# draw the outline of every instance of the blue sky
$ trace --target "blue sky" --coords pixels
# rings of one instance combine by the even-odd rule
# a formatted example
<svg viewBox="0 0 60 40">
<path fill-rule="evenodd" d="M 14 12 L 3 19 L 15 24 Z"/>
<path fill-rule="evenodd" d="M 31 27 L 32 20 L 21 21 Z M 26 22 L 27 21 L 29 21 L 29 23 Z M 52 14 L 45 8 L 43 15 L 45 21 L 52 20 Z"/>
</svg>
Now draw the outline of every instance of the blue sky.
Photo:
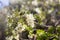
<svg viewBox="0 0 60 40">
<path fill-rule="evenodd" d="M 0 9 L 6 6 L 9 6 L 9 0 L 0 0 Z"/>
</svg>

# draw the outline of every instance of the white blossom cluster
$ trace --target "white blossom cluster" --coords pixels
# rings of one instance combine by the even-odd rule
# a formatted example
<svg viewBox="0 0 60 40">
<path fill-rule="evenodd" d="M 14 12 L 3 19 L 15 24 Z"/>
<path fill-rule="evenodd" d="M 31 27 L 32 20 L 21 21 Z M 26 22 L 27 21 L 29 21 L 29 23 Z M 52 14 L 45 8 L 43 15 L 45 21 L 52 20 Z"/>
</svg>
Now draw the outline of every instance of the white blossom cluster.
<svg viewBox="0 0 60 40">
<path fill-rule="evenodd" d="M 13 40 L 13 38 L 17 40 L 19 40 L 19 32 L 20 34 L 23 30 L 24 31 L 25 28 L 24 25 L 23 25 L 20 23 L 18 23 L 17 27 L 13 30 L 12 31 L 13 35 L 12 35 L 8 37 L 6 37 L 6 40 Z"/>
<path fill-rule="evenodd" d="M 14 39 L 19 40 L 19 34 L 15 35 L 17 36 L 12 36 L 6 37 L 6 40 L 13 40 Z"/>
<path fill-rule="evenodd" d="M 34 27 L 34 23 L 35 17 L 34 19 L 33 14 L 26 14 L 25 16 L 26 18 L 27 24 L 33 28 Z"/>
<path fill-rule="evenodd" d="M 20 23 L 18 23 L 17 27 L 14 29 L 18 32 L 20 32 L 24 31 L 25 27 Z"/>
<path fill-rule="evenodd" d="M 46 0 L 46 3 L 49 4 L 58 4 L 59 2 L 59 0 Z"/>
</svg>

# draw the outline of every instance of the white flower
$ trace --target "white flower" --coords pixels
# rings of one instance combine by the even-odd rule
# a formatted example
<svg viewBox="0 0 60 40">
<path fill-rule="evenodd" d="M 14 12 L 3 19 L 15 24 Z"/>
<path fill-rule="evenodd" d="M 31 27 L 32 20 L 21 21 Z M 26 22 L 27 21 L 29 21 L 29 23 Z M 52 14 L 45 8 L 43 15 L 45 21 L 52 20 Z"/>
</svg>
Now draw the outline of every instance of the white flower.
<svg viewBox="0 0 60 40">
<path fill-rule="evenodd" d="M 49 12 L 47 13 L 51 13 L 53 10 L 54 9 L 51 9 L 47 11 Z"/>
<path fill-rule="evenodd" d="M 19 35 L 18 33 L 15 37 L 16 40 L 19 40 Z"/>
<path fill-rule="evenodd" d="M 49 4 L 49 2 L 47 1 L 44 3 Z"/>
<path fill-rule="evenodd" d="M 24 31 L 25 27 L 20 23 L 18 23 L 18 26 L 14 29 L 18 32 L 20 32 Z"/>
<path fill-rule="evenodd" d="M 13 36 L 9 36 L 11 37 L 6 37 L 6 40 L 12 40 L 13 38 Z"/>
<path fill-rule="evenodd" d="M 30 25 L 33 29 L 34 25 L 34 20 L 35 20 L 33 16 L 33 14 L 26 14 L 25 17 L 26 15 L 26 20 L 28 25 Z"/>
<path fill-rule="evenodd" d="M 51 13 L 52 11 L 53 10 L 49 10 L 48 13 Z"/>
<path fill-rule="evenodd" d="M 53 0 L 48 0 L 51 2 L 53 2 Z"/>
<path fill-rule="evenodd" d="M 37 0 L 33 0 L 35 1 L 32 1 L 32 5 L 33 5 L 37 6 L 38 4 Z"/>
<path fill-rule="evenodd" d="M 60 4 L 60 0 L 59 0 L 59 4 Z"/>
<path fill-rule="evenodd" d="M 35 9 L 35 10 L 37 13 L 41 13 L 42 11 L 38 8 Z"/>
<path fill-rule="evenodd" d="M 33 38 L 33 33 L 32 35 L 28 35 L 29 38 Z"/>
</svg>

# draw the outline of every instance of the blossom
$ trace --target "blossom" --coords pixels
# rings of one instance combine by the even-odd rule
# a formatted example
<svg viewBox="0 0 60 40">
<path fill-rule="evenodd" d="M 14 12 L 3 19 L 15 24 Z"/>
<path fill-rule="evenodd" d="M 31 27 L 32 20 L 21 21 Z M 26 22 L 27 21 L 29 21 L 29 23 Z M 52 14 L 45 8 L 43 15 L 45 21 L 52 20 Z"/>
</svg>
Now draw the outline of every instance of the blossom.
<svg viewBox="0 0 60 40">
<path fill-rule="evenodd" d="M 34 20 L 35 20 L 33 16 L 33 14 L 27 14 L 25 15 L 26 17 L 27 24 L 33 28 L 34 26 Z"/>
<path fill-rule="evenodd" d="M 41 13 L 42 11 L 41 12 L 40 8 L 35 8 L 35 10 L 37 13 Z"/>
<path fill-rule="evenodd" d="M 32 5 L 33 5 L 37 6 L 38 4 L 37 0 L 33 0 L 35 1 L 32 1 Z"/>
<path fill-rule="evenodd" d="M 60 4 L 60 0 L 59 0 L 59 4 Z"/>
<path fill-rule="evenodd" d="M 19 35 L 18 33 L 15 37 L 16 40 L 19 40 Z"/>
<path fill-rule="evenodd" d="M 20 33 L 20 32 L 24 31 L 25 27 L 20 23 L 18 23 L 17 27 L 15 29 L 16 31 Z"/>
<path fill-rule="evenodd" d="M 11 37 L 6 37 L 6 40 L 12 40 L 13 38 L 13 36 L 9 36 Z"/>
</svg>

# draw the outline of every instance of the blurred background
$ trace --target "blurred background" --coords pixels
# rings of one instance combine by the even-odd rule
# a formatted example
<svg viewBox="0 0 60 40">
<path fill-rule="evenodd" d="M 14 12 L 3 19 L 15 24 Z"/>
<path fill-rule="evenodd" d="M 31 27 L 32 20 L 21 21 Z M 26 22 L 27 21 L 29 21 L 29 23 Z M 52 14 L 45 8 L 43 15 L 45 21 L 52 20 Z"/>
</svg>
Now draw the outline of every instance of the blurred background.
<svg viewBox="0 0 60 40">
<path fill-rule="evenodd" d="M 0 0 L 0 40 L 60 40 L 60 0 Z"/>
</svg>

